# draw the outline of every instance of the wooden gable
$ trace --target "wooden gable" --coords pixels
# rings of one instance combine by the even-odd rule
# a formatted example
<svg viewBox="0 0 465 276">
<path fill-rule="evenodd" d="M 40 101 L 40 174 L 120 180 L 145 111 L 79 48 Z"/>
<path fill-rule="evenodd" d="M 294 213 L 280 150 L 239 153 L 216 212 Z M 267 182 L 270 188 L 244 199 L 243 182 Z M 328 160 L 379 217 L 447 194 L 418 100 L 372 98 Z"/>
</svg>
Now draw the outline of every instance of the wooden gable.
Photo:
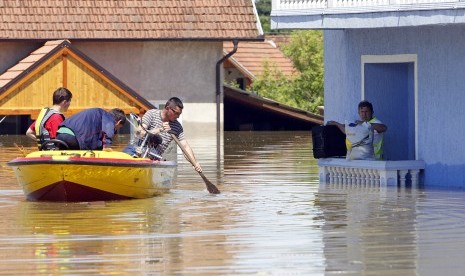
<svg viewBox="0 0 465 276">
<path fill-rule="evenodd" d="M 122 108 L 126 113 L 133 112 L 139 114 L 155 107 L 154 106 L 78 50 L 72 47 L 71 43 L 66 40 L 47 42 L 44 46 L 37 50 L 0 76 L 0 115 L 30 115 L 34 120 L 42 107 L 52 106 L 52 94 L 59 87 L 67 87 L 73 94 L 72 102 L 65 116 L 69 116 L 87 108 L 98 107 L 108 110 L 114 108 Z"/>
</svg>

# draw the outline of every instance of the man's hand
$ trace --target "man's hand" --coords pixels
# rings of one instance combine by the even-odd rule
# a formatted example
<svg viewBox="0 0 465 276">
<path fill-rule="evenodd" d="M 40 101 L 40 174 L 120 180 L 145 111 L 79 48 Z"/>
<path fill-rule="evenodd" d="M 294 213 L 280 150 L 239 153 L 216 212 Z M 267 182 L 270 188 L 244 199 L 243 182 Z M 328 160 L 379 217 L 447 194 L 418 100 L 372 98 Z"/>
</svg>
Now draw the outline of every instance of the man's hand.
<svg viewBox="0 0 465 276">
<path fill-rule="evenodd" d="M 327 125 L 334 125 L 338 127 L 341 132 L 345 133 L 345 125 L 341 123 L 334 121 L 329 121 L 328 120 Z"/>
<path fill-rule="evenodd" d="M 201 173 L 202 171 L 202 169 L 199 163 L 200 162 L 196 162 L 194 168 L 197 172 Z"/>
<path fill-rule="evenodd" d="M 344 125 L 336 121 L 329 121 L 328 120 L 327 125 L 335 125 L 339 127 L 344 126 Z"/>
<path fill-rule="evenodd" d="M 150 130 L 147 131 L 151 133 L 151 134 L 156 135 L 160 134 L 162 132 L 169 132 L 171 129 L 169 122 L 163 122 L 161 127 L 159 128 L 154 128 Z"/>
<path fill-rule="evenodd" d="M 169 124 L 169 122 L 164 122 L 162 123 L 162 127 L 161 131 L 164 132 L 168 132 L 172 129 L 171 128 Z"/>
</svg>

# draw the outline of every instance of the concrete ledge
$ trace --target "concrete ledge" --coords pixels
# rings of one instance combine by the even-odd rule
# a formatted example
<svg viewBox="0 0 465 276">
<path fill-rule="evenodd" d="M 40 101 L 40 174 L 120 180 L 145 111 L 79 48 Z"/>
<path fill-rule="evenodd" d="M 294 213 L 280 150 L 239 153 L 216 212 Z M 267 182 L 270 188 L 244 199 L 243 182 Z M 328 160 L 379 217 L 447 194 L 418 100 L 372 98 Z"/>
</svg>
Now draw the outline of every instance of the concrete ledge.
<svg viewBox="0 0 465 276">
<path fill-rule="evenodd" d="M 363 160 L 348 160 L 341 158 L 325 158 L 318 160 L 320 183 L 353 184 L 361 184 L 372 185 L 389 186 L 393 185 L 397 186 L 398 184 L 405 185 L 409 180 L 413 186 L 419 185 L 419 173 L 424 170 L 425 166 L 424 161 L 418 160 L 381 161 Z"/>
</svg>

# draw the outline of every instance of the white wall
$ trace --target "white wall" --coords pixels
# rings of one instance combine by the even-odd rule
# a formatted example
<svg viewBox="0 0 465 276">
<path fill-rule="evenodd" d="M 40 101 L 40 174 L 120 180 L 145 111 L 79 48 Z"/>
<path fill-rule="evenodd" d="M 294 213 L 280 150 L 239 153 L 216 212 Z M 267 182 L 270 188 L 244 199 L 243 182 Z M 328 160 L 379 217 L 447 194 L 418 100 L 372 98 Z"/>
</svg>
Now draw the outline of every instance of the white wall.
<svg viewBox="0 0 465 276">
<path fill-rule="evenodd" d="M 163 41 L 135 42 L 72 42 L 73 45 L 149 101 L 165 101 L 172 96 L 177 96 L 184 102 L 185 106 L 183 113 L 183 122 L 187 135 L 195 135 L 198 124 L 211 135 L 216 135 L 216 92 L 215 75 L 216 63 L 222 56 L 222 42 L 197 42 L 179 41 L 175 42 Z"/>
</svg>

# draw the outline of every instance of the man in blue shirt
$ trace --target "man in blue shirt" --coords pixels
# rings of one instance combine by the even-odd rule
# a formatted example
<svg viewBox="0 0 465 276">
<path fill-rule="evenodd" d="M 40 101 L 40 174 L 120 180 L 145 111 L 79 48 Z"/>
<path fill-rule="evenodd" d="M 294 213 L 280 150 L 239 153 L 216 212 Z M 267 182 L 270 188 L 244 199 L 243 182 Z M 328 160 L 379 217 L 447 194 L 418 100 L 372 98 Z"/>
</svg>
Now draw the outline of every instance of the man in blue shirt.
<svg viewBox="0 0 465 276">
<path fill-rule="evenodd" d="M 111 150 L 112 140 L 117 131 L 123 126 L 126 121 L 126 115 L 121 109 L 115 108 L 108 112 L 100 108 L 93 108 L 84 110 L 68 118 L 61 123 L 57 132 L 57 139 L 65 142 L 70 150 L 100 150 L 104 149 Z"/>
</svg>

